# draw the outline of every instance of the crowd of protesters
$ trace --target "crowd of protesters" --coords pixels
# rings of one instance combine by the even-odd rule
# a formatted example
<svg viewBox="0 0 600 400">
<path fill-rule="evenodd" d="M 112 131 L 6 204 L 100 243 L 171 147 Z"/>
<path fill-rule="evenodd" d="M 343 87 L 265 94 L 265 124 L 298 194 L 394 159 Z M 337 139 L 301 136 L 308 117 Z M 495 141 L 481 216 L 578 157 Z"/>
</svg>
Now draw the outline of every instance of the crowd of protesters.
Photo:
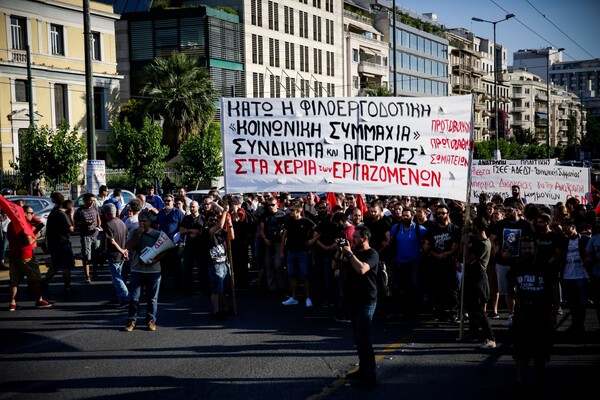
<svg viewBox="0 0 600 400">
<path fill-rule="evenodd" d="M 577 337 L 583 335 L 587 306 L 595 304 L 600 319 L 600 193 L 593 191 L 586 206 L 574 198 L 550 206 L 529 204 L 516 185 L 509 197 L 480 195 L 479 202 L 470 206 L 460 201 L 403 196 L 367 196 L 352 193 L 304 194 L 293 196 L 289 193 L 252 193 L 220 196 L 218 189 L 211 190 L 202 200 L 189 199 L 184 188 L 159 196 L 152 186 L 125 205 L 117 188 L 111 198 L 103 185 L 99 194 L 85 193 L 83 206 L 77 209 L 57 191 L 50 195 L 55 207 L 47 221 L 48 246 L 52 261 L 43 279 L 33 253 L 35 237 L 43 225 L 33 215 L 32 208 L 22 204 L 23 213 L 31 229 L 18 231 L 8 225 L 11 299 L 8 311 L 15 311 L 18 284 L 26 276 L 32 281 L 37 307 L 50 308 L 53 304 L 43 298 L 54 275 L 62 273 L 65 295 L 76 295 L 71 286 L 74 257 L 69 238 L 76 228 L 80 233 L 86 284 L 93 284 L 101 264 L 108 263 L 113 285 L 109 301 L 117 307 L 128 309 L 127 332 L 136 328 L 142 292 L 146 298 L 146 327 L 156 331 L 159 291 L 164 287 L 186 296 L 199 292 L 210 295 L 211 319 L 221 321 L 234 314 L 230 300 L 236 290 L 254 289 L 268 292 L 285 307 L 317 308 L 334 311 L 336 320 L 353 323 L 355 339 L 363 367 L 348 379 L 365 378 L 370 385 L 374 383 L 370 322 L 377 306 L 380 313 L 395 313 L 411 319 L 428 317 L 450 325 L 468 319 L 468 340 L 479 341 L 482 349 L 496 348 L 496 339 L 489 320 L 504 318 L 503 324 L 514 331 L 514 357 L 519 368 L 518 382 L 522 383 L 528 360 L 535 359 L 536 374 L 540 376 L 548 356 L 556 315 L 562 313 L 561 303 L 567 303 L 572 316 L 568 331 Z M 166 236 L 173 246 L 149 258 L 145 252 Z M 378 274 L 389 270 L 390 287 L 380 290 Z"/>
</svg>

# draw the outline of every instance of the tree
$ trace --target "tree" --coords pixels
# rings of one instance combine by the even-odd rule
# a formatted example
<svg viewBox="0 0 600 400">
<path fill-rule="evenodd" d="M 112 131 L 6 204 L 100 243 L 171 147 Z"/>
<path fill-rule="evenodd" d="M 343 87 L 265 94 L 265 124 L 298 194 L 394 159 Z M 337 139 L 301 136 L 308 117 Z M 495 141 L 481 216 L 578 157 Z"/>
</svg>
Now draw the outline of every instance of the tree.
<svg viewBox="0 0 600 400">
<path fill-rule="evenodd" d="M 111 158 L 111 166 L 126 169 L 134 181 L 134 189 L 141 185 L 150 184 L 154 178 L 161 178 L 164 174 L 165 162 L 165 158 L 168 153 L 168 147 L 161 144 L 163 134 L 162 129 L 159 125 L 151 123 L 150 119 L 146 117 L 143 123 L 142 129 L 139 131 L 132 127 L 126 118 L 122 123 L 115 120 L 113 123 L 113 129 L 107 138 L 109 154 Z"/>
<path fill-rule="evenodd" d="M 189 57 L 181 53 L 175 52 L 168 58 L 157 58 L 144 69 L 145 81 L 141 91 L 147 102 L 147 110 L 150 115 L 161 115 L 164 119 L 164 131 L 163 144 L 169 145 L 169 155 L 173 156 L 179 152 L 179 148 L 190 132 L 197 131 L 202 132 L 209 122 L 213 119 L 216 107 L 217 93 L 212 87 L 209 73 L 206 69 L 199 66 L 198 59 Z"/>
<path fill-rule="evenodd" d="M 191 134 L 182 145 L 180 153 L 182 161 L 174 166 L 183 176 L 184 185 L 197 184 L 202 181 L 208 181 L 222 175 L 223 171 L 222 164 L 222 146 L 220 128 L 220 124 L 216 123 L 211 123 L 203 134 Z"/>
<path fill-rule="evenodd" d="M 374 97 L 388 97 L 393 96 L 393 92 L 391 90 L 384 86 L 371 84 L 364 87 L 364 92 L 367 96 Z"/>
<path fill-rule="evenodd" d="M 55 188 L 58 183 L 73 183 L 77 181 L 81 173 L 82 164 L 87 156 L 86 145 L 76 126 L 71 130 L 68 122 L 64 121 L 58 126 L 56 131 L 46 125 L 41 127 L 31 126 L 21 137 L 19 145 L 20 155 L 10 166 L 22 173 L 23 183 L 27 186 L 39 179 L 43 178 L 50 188 Z"/>
<path fill-rule="evenodd" d="M 586 134 L 582 140 L 582 147 L 585 152 L 589 152 L 592 154 L 592 158 L 598 158 L 600 154 L 600 125 L 597 119 L 592 115 L 588 113 L 586 120 Z"/>
</svg>

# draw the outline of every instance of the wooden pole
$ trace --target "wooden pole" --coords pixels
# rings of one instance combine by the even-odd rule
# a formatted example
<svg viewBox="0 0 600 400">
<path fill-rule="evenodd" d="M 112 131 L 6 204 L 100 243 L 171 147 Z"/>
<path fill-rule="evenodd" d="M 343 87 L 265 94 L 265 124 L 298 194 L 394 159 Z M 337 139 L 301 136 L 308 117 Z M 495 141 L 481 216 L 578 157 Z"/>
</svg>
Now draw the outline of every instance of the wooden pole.
<svg viewBox="0 0 600 400">
<path fill-rule="evenodd" d="M 235 286 L 234 270 L 233 266 L 232 245 L 233 227 L 228 219 L 227 226 L 227 232 L 226 243 L 229 266 L 230 277 L 231 285 L 232 298 L 233 308 L 234 315 L 238 316 L 237 309 L 237 304 Z"/>
</svg>

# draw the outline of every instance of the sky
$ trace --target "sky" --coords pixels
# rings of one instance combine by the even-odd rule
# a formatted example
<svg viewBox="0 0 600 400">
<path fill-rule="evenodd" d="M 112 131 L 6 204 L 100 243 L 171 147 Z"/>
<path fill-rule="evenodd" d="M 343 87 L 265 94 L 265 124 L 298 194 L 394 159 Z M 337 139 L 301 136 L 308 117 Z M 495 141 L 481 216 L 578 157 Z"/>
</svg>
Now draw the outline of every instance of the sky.
<svg viewBox="0 0 600 400">
<path fill-rule="evenodd" d="M 600 58 L 600 1 L 596 0 L 396 0 L 396 5 L 420 14 L 431 12 L 437 14 L 438 21 L 448 28 L 466 28 L 479 37 L 493 39 L 493 24 L 471 21 L 472 16 L 491 21 L 501 20 L 509 13 L 515 14 L 514 18 L 496 24 L 496 37 L 498 43 L 507 47 L 509 55 L 508 65 L 512 65 L 513 53 L 521 49 L 539 49 L 548 47 L 565 48 L 562 61 L 583 60 Z"/>
</svg>

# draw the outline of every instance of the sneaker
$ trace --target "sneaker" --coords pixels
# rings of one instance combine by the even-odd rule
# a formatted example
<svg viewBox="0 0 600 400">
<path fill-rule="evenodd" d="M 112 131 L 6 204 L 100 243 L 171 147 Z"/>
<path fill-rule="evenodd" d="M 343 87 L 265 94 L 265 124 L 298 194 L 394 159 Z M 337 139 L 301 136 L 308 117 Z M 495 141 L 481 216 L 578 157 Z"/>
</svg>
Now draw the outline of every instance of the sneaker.
<svg viewBox="0 0 600 400">
<path fill-rule="evenodd" d="M 491 319 L 499 319 L 500 317 L 501 316 L 497 313 L 495 312 L 491 312 L 489 313 L 488 314 L 488 318 Z"/>
<path fill-rule="evenodd" d="M 54 304 L 45 300 L 40 300 L 42 301 L 37 301 L 35 305 L 38 308 L 51 308 L 53 305 Z"/>
<path fill-rule="evenodd" d="M 136 325 L 134 321 L 129 321 L 125 328 L 124 329 L 125 331 L 130 332 L 134 329 Z"/>
<path fill-rule="evenodd" d="M 492 349 L 497 347 L 496 342 L 492 340 L 486 339 L 486 340 L 482 346 L 480 348 L 485 350 L 486 349 Z"/>
<path fill-rule="evenodd" d="M 16 303 L 14 304 L 9 304 L 8 310 L 9 312 L 13 312 L 17 310 L 19 308 L 17 304 Z"/>
<path fill-rule="evenodd" d="M 92 281 L 90 277 L 91 276 L 87 276 L 85 280 L 85 283 L 88 284 L 92 284 Z"/>
<path fill-rule="evenodd" d="M 147 326 L 148 330 L 152 331 L 156 331 L 157 326 L 156 326 L 155 322 L 151 321 L 149 322 L 148 322 Z"/>
<path fill-rule="evenodd" d="M 503 326 L 508 327 L 512 327 L 513 324 L 512 315 L 509 315 L 508 319 L 503 323 Z"/>
<path fill-rule="evenodd" d="M 307 298 L 306 301 L 306 307 L 309 308 L 313 306 L 312 300 L 309 298 Z"/>
<path fill-rule="evenodd" d="M 294 299 L 293 297 L 289 297 L 287 300 L 282 302 L 282 305 L 288 306 L 291 305 L 298 305 L 298 300 Z"/>
</svg>

